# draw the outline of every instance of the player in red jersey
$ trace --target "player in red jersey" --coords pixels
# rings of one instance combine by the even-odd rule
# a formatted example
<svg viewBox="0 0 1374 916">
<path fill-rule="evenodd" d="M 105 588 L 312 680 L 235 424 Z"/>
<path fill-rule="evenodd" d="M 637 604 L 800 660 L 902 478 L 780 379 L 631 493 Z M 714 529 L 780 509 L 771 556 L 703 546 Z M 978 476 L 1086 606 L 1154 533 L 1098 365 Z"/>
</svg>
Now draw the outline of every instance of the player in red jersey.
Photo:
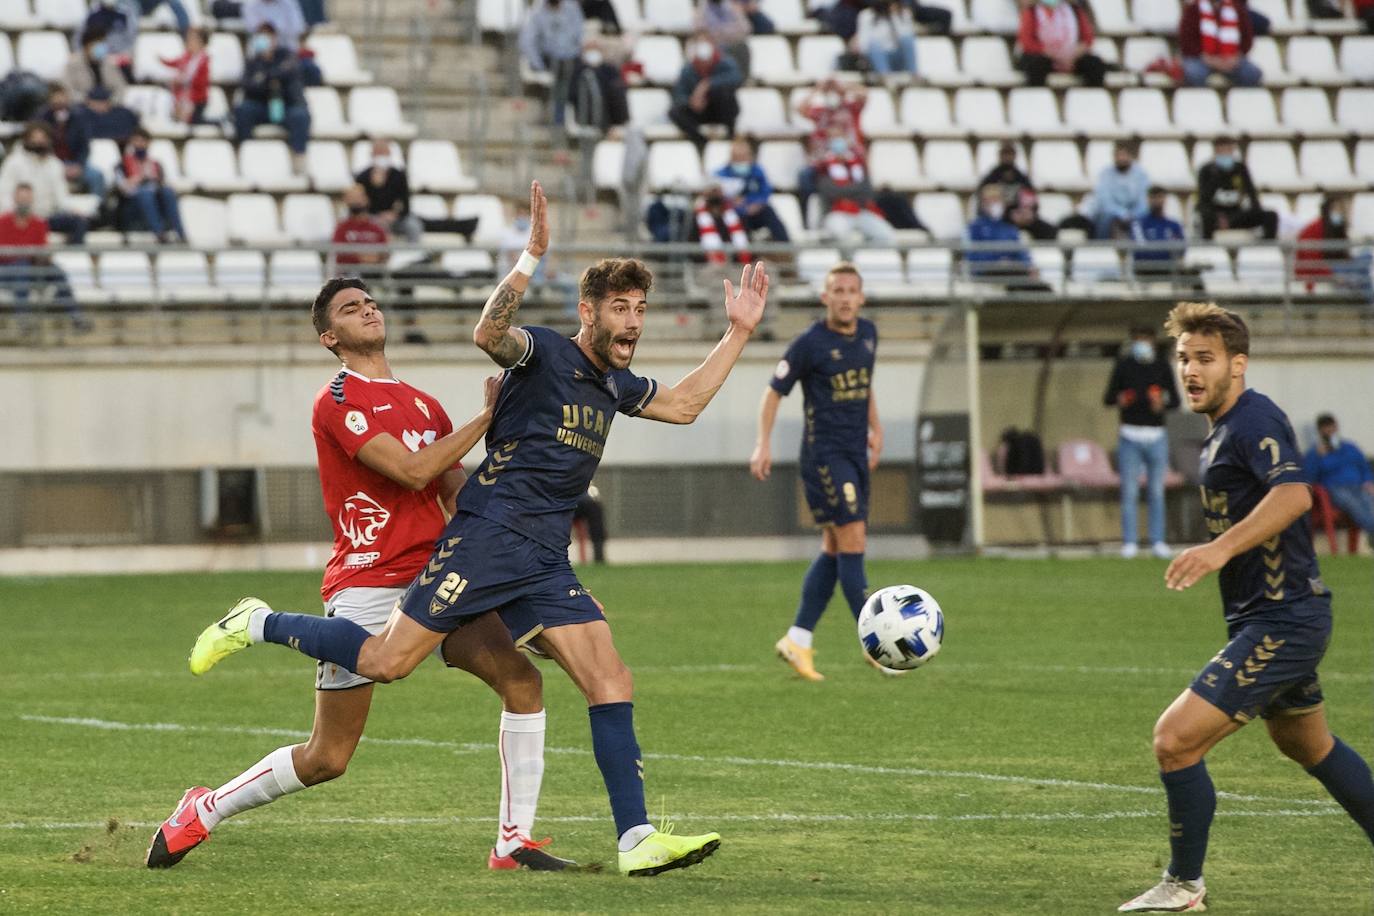
<svg viewBox="0 0 1374 916">
<path fill-rule="evenodd" d="M 346 617 L 373 632 L 381 632 L 400 594 L 428 561 L 465 479 L 459 461 L 488 430 L 500 379 L 487 379 L 483 410 L 456 431 L 437 399 L 394 378 L 385 354 L 385 322 L 381 310 L 358 278 L 337 278 L 323 285 L 311 313 L 322 344 L 338 356 L 344 367 L 316 397 L 312 422 L 325 507 L 334 526 L 334 548 L 323 577 L 322 594 L 329 615 Z M 342 775 L 361 737 L 372 699 L 373 682 L 323 661 L 318 665 L 315 722 L 307 743 L 280 748 L 217 789 L 191 788 L 155 834 L 146 859 L 148 867 L 171 867 L 206 838 L 223 819 Z M 543 771 L 544 715 L 540 674 L 514 647 L 507 628 L 493 612 L 463 628 L 461 639 L 448 639 L 440 649 L 446 663 L 472 672 L 499 693 L 503 702 L 499 746 L 503 774 L 498 842 L 488 858 L 489 868 L 559 870 L 577 864 L 551 855 L 530 839 Z"/>
</svg>

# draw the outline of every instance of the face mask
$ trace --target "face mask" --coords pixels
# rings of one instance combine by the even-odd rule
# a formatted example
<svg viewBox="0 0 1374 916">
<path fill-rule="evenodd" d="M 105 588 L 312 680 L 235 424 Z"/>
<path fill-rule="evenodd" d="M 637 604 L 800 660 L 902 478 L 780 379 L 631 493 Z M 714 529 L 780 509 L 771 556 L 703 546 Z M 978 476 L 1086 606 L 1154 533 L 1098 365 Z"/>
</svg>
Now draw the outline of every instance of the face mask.
<svg viewBox="0 0 1374 916">
<path fill-rule="evenodd" d="M 379 156 L 374 159 L 373 166 L 379 169 L 386 170 L 390 169 L 392 165 L 392 161 L 389 155 L 382 156 Z"/>
<path fill-rule="evenodd" d="M 147 157 L 147 148 L 134 148 L 133 153 L 134 157 L 141 160 Z"/>
<path fill-rule="evenodd" d="M 737 162 L 731 163 L 731 170 L 737 175 L 742 177 L 748 175 L 751 170 L 751 163 L 746 161 L 747 162 Z"/>
<path fill-rule="evenodd" d="M 602 63 L 604 59 L 602 52 L 596 49 L 590 49 L 584 53 L 583 58 L 584 63 L 590 67 L 599 67 Z"/>
<path fill-rule="evenodd" d="M 1004 204 L 1000 202 L 992 202 L 984 206 L 984 211 L 989 218 L 993 220 L 1001 220 L 1004 214 Z"/>
<path fill-rule="evenodd" d="M 271 38 L 265 35 L 255 35 L 251 42 L 251 49 L 253 54 L 260 55 L 268 52 L 272 46 L 272 42 Z"/>
<path fill-rule="evenodd" d="M 102 61 L 108 53 L 108 45 L 103 42 L 98 42 L 91 47 L 91 58 L 97 61 Z"/>
<path fill-rule="evenodd" d="M 363 214 L 368 210 L 366 205 L 349 204 L 348 209 L 349 213 L 355 216 L 359 216 Z"/>
<path fill-rule="evenodd" d="M 1329 223 L 1334 227 L 1342 227 L 1345 222 L 1344 216 L 1338 212 L 1333 212 L 1329 214 L 1328 219 Z"/>
<path fill-rule="evenodd" d="M 1236 161 L 1233 155 L 1219 154 L 1215 156 L 1215 161 L 1218 167 L 1224 170 L 1228 170 L 1233 167 Z"/>
<path fill-rule="evenodd" d="M 829 147 L 832 153 L 838 156 L 843 156 L 847 154 L 849 149 L 848 142 L 845 138 L 832 138 L 829 142 Z"/>
<path fill-rule="evenodd" d="M 1041 5 L 1049 8 L 1053 8 L 1059 6 L 1059 0 L 1041 0 Z"/>
<path fill-rule="evenodd" d="M 1132 164 L 1128 162 L 1124 164 L 1116 162 L 1115 167 L 1118 172 L 1124 174 L 1129 172 Z"/>
<path fill-rule="evenodd" d="M 823 106 L 830 108 L 838 108 L 842 103 L 842 99 L 838 93 L 828 93 L 823 96 Z"/>
<path fill-rule="evenodd" d="M 31 205 L 16 205 L 15 212 L 21 218 L 26 217 L 29 215 L 32 209 Z"/>
<path fill-rule="evenodd" d="M 714 54 L 714 46 L 708 42 L 700 42 L 695 46 L 694 53 L 697 60 L 708 60 L 712 58 Z"/>
<path fill-rule="evenodd" d="M 518 231 L 523 232 L 528 231 L 530 224 L 529 218 L 524 216 L 515 218 L 512 226 Z"/>
<path fill-rule="evenodd" d="M 1339 448 L 1341 444 L 1341 440 L 1338 433 L 1333 433 L 1328 440 L 1329 445 L 1333 449 Z"/>
<path fill-rule="evenodd" d="M 1153 362 L 1156 355 L 1154 347 L 1149 341 L 1137 340 L 1131 344 L 1131 352 L 1133 357 L 1138 361 L 1144 363 Z"/>
<path fill-rule="evenodd" d="M 45 157 L 50 151 L 50 147 L 43 143 L 35 144 L 29 144 L 25 143 L 24 147 L 29 153 L 41 157 Z"/>
</svg>

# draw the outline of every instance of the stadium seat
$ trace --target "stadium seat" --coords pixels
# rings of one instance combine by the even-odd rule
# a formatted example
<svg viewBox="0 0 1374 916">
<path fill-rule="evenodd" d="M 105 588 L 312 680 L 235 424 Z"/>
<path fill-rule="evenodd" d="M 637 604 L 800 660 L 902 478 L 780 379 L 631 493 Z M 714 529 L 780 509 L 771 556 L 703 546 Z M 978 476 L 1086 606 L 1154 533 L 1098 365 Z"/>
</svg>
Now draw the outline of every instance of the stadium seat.
<svg viewBox="0 0 1374 916">
<path fill-rule="evenodd" d="M 243 47 L 240 39 L 236 34 L 225 32 L 216 32 L 211 35 L 207 50 L 210 62 L 210 78 L 213 83 L 232 85 L 238 84 L 242 80 L 244 65 Z"/>
<path fill-rule="evenodd" d="M 1064 251 L 1058 247 L 1050 246 L 1034 246 L 1029 249 L 1031 259 L 1039 275 L 1039 280 L 1056 290 L 1063 288 L 1065 260 Z"/>
<path fill-rule="evenodd" d="M 743 87 L 736 93 L 740 108 L 738 123 L 747 126 L 749 133 L 762 137 L 780 137 L 797 136 L 802 130 L 791 124 L 787 115 L 787 109 L 782 96 L 777 89 L 769 87 Z"/>
<path fill-rule="evenodd" d="M 1287 40 L 1287 71 L 1307 84 L 1325 86 L 1337 86 L 1351 81 L 1348 75 L 1343 74 L 1337 64 L 1331 40 L 1324 36 L 1297 36 Z"/>
<path fill-rule="evenodd" d="M 1071 196 L 1067 194 L 1054 192 L 1046 192 L 1037 194 L 1038 211 L 1041 218 L 1053 225 L 1057 225 L 1074 212 L 1073 202 Z"/>
<path fill-rule="evenodd" d="M 350 140 L 358 137 L 360 132 L 357 127 L 347 122 L 337 90 L 328 86 L 305 88 L 305 97 L 311 117 L 310 136 L 316 139 L 329 139 Z"/>
<path fill-rule="evenodd" d="M 323 281 L 320 255 L 312 251 L 278 251 L 272 253 L 270 259 L 270 294 L 275 298 L 313 299 Z"/>
<path fill-rule="evenodd" d="M 911 131 L 900 125 L 891 93 L 882 88 L 873 88 L 868 92 L 860 119 L 860 130 L 866 138 L 910 138 Z"/>
<path fill-rule="evenodd" d="M 1362 140 L 1356 144 L 1354 160 L 1354 172 L 1359 178 L 1370 186 L 1374 186 L 1374 140 Z"/>
<path fill-rule="evenodd" d="M 180 193 L 191 189 L 194 185 L 184 176 L 177 147 L 172 141 L 164 138 L 153 139 L 149 146 L 148 155 L 162 167 L 164 183 Z"/>
<path fill-rule="evenodd" d="M 231 250 L 218 253 L 215 260 L 215 273 L 216 285 L 222 289 L 230 300 L 257 302 L 267 298 L 267 281 L 264 253 L 257 251 L 235 251 Z"/>
<path fill-rule="evenodd" d="M 1021 85 L 1024 81 L 1024 75 L 1013 67 L 1006 40 L 998 37 L 977 36 L 964 39 L 961 51 L 961 59 L 964 72 L 973 75 L 976 82 L 982 85 L 1001 87 Z M 1009 0 L 991 0 L 997 3 L 1005 3 Z"/>
<path fill-rule="evenodd" d="M 0 6 L 0 34 L 6 31 L 22 32 L 28 30 L 41 28 L 44 24 L 34 13 L 30 4 L 29 0 L 13 0 Z M 8 35 L 4 35 L 4 39 L 8 40 Z M 0 70 L 0 72 L 9 72 L 6 70 Z M 82 11 L 84 16 L 84 5 Z"/>
<path fill-rule="evenodd" d="M 645 79 L 652 84 L 666 86 L 674 85 L 684 65 L 682 46 L 678 38 L 668 35 L 651 35 L 640 36 L 634 47 L 632 58 L 643 66 Z"/>
<path fill-rule="evenodd" d="M 808 35 L 800 38 L 797 47 L 797 68 L 809 83 L 834 75 L 839 56 L 844 53 L 844 42 L 836 35 Z"/>
<path fill-rule="evenodd" d="M 1342 88 L 1337 95 L 1336 118 L 1339 125 L 1351 133 L 1364 136 L 1374 136 L 1374 89 L 1356 88 Z"/>
<path fill-rule="evenodd" d="M 869 170 L 872 183 L 877 188 L 888 187 L 898 191 L 912 191 L 930 186 L 923 178 L 915 145 L 909 140 L 875 140 L 869 147 Z"/>
<path fill-rule="evenodd" d="M 113 182 L 115 169 L 121 158 L 121 153 L 115 141 L 103 138 L 97 138 L 90 141 L 90 145 L 87 162 L 91 166 L 97 169 L 105 177 L 107 184 Z"/>
<path fill-rule="evenodd" d="M 321 141 L 311 140 L 306 149 L 306 171 L 315 190 L 327 193 L 332 193 L 342 191 L 353 183 L 353 174 L 350 170 L 348 160 L 342 144 L 336 141 Z"/>
<path fill-rule="evenodd" d="M 655 30 L 682 34 L 691 34 L 694 26 L 693 8 L 691 4 L 681 2 L 681 0 L 643 0 L 643 14 L 645 21 L 652 24 Z"/>
<path fill-rule="evenodd" d="M 959 195 L 947 192 L 927 192 L 916 195 L 914 208 L 920 220 L 930 231 L 934 238 L 946 241 L 957 240 L 962 238 L 967 227 L 968 217 Z"/>
<path fill-rule="evenodd" d="M 1374 239 L 1374 193 L 1366 193 L 1356 194 L 1353 203 L 1350 224 L 1350 238 L 1365 239 Z"/>
<path fill-rule="evenodd" d="M 27 70 L 49 81 L 63 80 L 65 67 L 71 52 L 66 34 L 54 31 L 25 31 L 19 35 L 15 49 L 16 66 L 21 70 Z"/>
<path fill-rule="evenodd" d="M 805 226 L 804 218 L 797 198 L 793 194 L 783 193 L 773 193 L 769 198 L 769 203 L 788 232 L 790 241 L 794 243 L 804 243 L 810 241 L 813 235 Z"/>
<path fill-rule="evenodd" d="M 1284 126 L 1306 137 L 1319 138 L 1343 136 L 1348 132 L 1334 122 L 1326 91 L 1319 88 L 1290 88 L 1284 90 L 1281 105 Z"/>
<path fill-rule="evenodd" d="M 837 261 L 842 260 L 840 252 L 833 248 L 809 248 L 799 251 L 797 258 L 797 271 L 800 278 L 810 285 L 820 285 L 829 270 Z"/>
<path fill-rule="evenodd" d="M 122 103 L 139 115 L 140 124 L 155 137 L 167 137 L 184 138 L 188 133 L 188 126 L 173 119 L 174 100 L 170 92 L 161 86 L 141 85 L 133 85 L 126 89 Z"/>
<path fill-rule="evenodd" d="M 1286 270 L 1284 254 L 1279 248 L 1245 245 L 1238 248 L 1236 267 L 1237 280 L 1244 286 L 1250 289 L 1277 291 L 1284 287 Z"/>
<path fill-rule="evenodd" d="M 1172 55 L 1166 39 L 1154 37 L 1129 37 L 1125 41 L 1122 53 L 1122 64 L 1128 71 L 1142 73 L 1153 62 L 1161 57 L 1167 58 Z"/>
<path fill-rule="evenodd" d="M 1111 167 L 1113 163 L 1114 147 L 1113 141 L 1102 139 L 1092 139 L 1086 144 L 1083 157 L 1085 174 L 1090 182 L 1095 183 L 1101 175 L 1104 169 Z"/>
<path fill-rule="evenodd" d="M 1127 12 L 1125 0 L 1094 0 L 1092 8 L 1097 30 L 1103 34 L 1114 36 L 1127 36 L 1137 34 L 1139 29 Z"/>
<path fill-rule="evenodd" d="M 923 37 L 919 38 L 918 65 L 920 76 L 935 86 L 950 87 L 968 85 L 974 83 L 974 78 L 960 67 L 953 42 L 949 38 L 942 36 Z"/>
<path fill-rule="evenodd" d="M 612 190 L 620 188 L 623 180 L 624 144 L 620 141 L 603 140 L 598 143 L 593 153 L 592 170 L 593 183 L 598 190 Z"/>
<path fill-rule="evenodd" d="M 33 0 L 33 15 L 43 26 L 64 30 L 74 30 L 80 27 L 84 21 L 88 11 L 88 4 L 81 0 Z"/>
<path fill-rule="evenodd" d="M 806 79 L 795 69 L 791 45 L 784 35 L 775 34 L 771 35 L 752 35 L 747 39 L 750 52 L 750 73 L 752 78 L 764 84 L 776 86 L 792 86 L 801 84 Z"/>
<path fill-rule="evenodd" d="M 151 266 L 148 255 L 142 252 L 109 251 L 102 254 L 99 259 L 99 272 L 100 286 L 103 291 L 121 301 L 138 301 L 151 299 L 154 295 Z"/>
<path fill-rule="evenodd" d="M 169 251 L 159 253 L 156 260 L 156 274 L 159 299 L 186 302 L 212 302 L 220 298 L 220 292 L 211 282 L 209 265 L 205 253 L 201 251 Z"/>
<path fill-rule="evenodd" d="M 1163 92 L 1154 88 L 1124 88 L 1117 97 L 1120 122 L 1122 127 L 1134 134 L 1146 138 L 1178 138 L 1183 133 L 1174 127 Z"/>
<path fill-rule="evenodd" d="M 395 90 L 386 86 L 367 86 L 353 89 L 349 94 L 348 109 L 348 121 L 367 135 L 393 137 L 403 139 L 413 138 L 417 132 L 415 125 L 404 120 Z"/>
<path fill-rule="evenodd" d="M 1374 83 L 1374 36 L 1351 36 L 1342 38 L 1339 59 L 1339 69 L 1348 79 L 1367 84 Z"/>
<path fill-rule="evenodd" d="M 1019 17 L 1016 3 L 1012 0 L 971 0 L 970 9 L 970 17 L 974 26 L 980 31 L 1014 36 L 1019 26 Z"/>
<path fill-rule="evenodd" d="M 1018 133 L 1007 124 L 1005 110 L 1000 92 L 990 88 L 961 88 L 954 93 L 954 114 L 957 123 L 971 134 L 978 137 L 1013 137 Z"/>
<path fill-rule="evenodd" d="M 223 136 L 223 130 L 220 125 L 230 117 L 230 112 L 227 95 L 224 88 L 213 85 L 209 87 L 204 117 L 207 123 L 192 128 L 192 133 L 201 132 L 196 135 L 213 136 Z"/>
<path fill-rule="evenodd" d="M 442 195 L 423 193 L 412 193 L 410 200 L 410 212 L 424 220 L 448 220 L 451 215 L 451 209 L 447 200 Z"/>
<path fill-rule="evenodd" d="M 762 0 L 761 5 L 762 11 L 772 20 L 777 31 L 785 35 L 802 35 L 818 31 L 819 25 L 817 21 L 806 17 L 803 0 Z"/>
<path fill-rule="evenodd" d="M 1008 95 L 1007 108 L 1009 124 L 1017 132 L 1037 139 L 1067 137 L 1073 135 L 1061 119 L 1053 90 L 1042 87 L 1021 87 L 1012 89 Z"/>
<path fill-rule="evenodd" d="M 880 294 L 897 289 L 899 292 L 906 282 L 906 270 L 901 252 L 891 248 L 862 248 L 854 251 L 851 260 L 859 269 L 863 278 L 865 291 Z"/>
<path fill-rule="evenodd" d="M 1074 249 L 1070 273 L 1071 279 L 1075 284 L 1091 289 L 1105 282 L 1113 282 L 1121 280 L 1121 260 L 1117 250 L 1107 247 L 1081 246 Z"/>
<path fill-rule="evenodd" d="M 1269 18 L 1271 25 L 1271 32 L 1276 35 L 1286 35 L 1295 34 L 1303 31 L 1303 27 L 1293 20 L 1290 14 L 1287 0 L 1248 0 L 1248 6 Z"/>
<path fill-rule="evenodd" d="M 1181 15 L 1179 0 L 1146 0 L 1133 3 L 1133 21 L 1140 30 L 1154 34 L 1172 36 L 1176 33 Z"/>
<path fill-rule="evenodd" d="M 974 171 L 980 178 L 997 165 L 999 149 L 1003 141 L 987 139 L 977 141 L 975 146 L 974 165 Z M 1016 152 L 1015 159 L 1017 167 L 1028 173 L 1029 167 L 1025 147 L 1021 142 L 1011 142 Z"/>
<path fill-rule="evenodd" d="M 1229 132 L 1218 93 L 1211 88 L 1180 88 L 1173 94 L 1173 122 L 1175 127 L 1190 136 L 1212 138 Z"/>
<path fill-rule="evenodd" d="M 1257 187 L 1287 192 L 1310 191 L 1313 186 L 1309 180 L 1298 176 L 1297 161 L 1291 144 L 1286 141 L 1254 141 L 1245 150 L 1245 161 Z"/>
<path fill-rule="evenodd" d="M 640 0 L 612 0 L 612 5 L 623 31 L 635 34 L 645 31 L 645 24 L 640 5 Z"/>
<path fill-rule="evenodd" d="M 443 270 L 460 277 L 471 277 L 488 278 L 495 272 L 495 261 L 490 253 L 480 249 L 456 249 L 445 251 L 441 257 L 440 263 Z"/>
<path fill-rule="evenodd" d="M 1208 292 L 1219 292 L 1228 291 L 1235 288 L 1235 279 L 1231 257 L 1227 249 L 1218 245 L 1204 244 L 1189 248 L 1185 257 L 1185 262 L 1196 269 Z"/>
<path fill-rule="evenodd" d="M 1266 88 L 1231 88 L 1226 94 L 1226 119 L 1235 131 L 1248 137 L 1271 138 L 1288 136 L 1290 130 L 1279 123 L 1272 93 Z"/>
<path fill-rule="evenodd" d="M 1064 120 L 1071 133 L 1086 136 L 1119 138 L 1129 133 L 1117 122 L 1111 95 L 1106 89 L 1075 87 L 1066 91 L 1064 105 Z"/>
<path fill-rule="evenodd" d="M 1056 450 L 1056 464 L 1059 474 L 1071 485 L 1088 488 L 1117 489 L 1120 485 L 1120 477 L 1113 469 L 1106 449 L 1098 442 L 1086 439 L 1071 439 L 1060 444 Z"/>
<path fill-rule="evenodd" d="M 271 192 L 303 191 L 310 186 L 307 176 L 293 174 L 289 149 L 283 141 L 271 139 L 254 139 L 243 142 L 239 149 L 239 173 L 256 190 Z"/>
<path fill-rule="evenodd" d="M 326 83 L 335 86 L 357 86 L 373 82 L 373 73 L 360 68 L 352 38 L 344 34 L 313 31 L 304 44 L 314 55 Z"/>
<path fill-rule="evenodd" d="M 235 193 L 228 196 L 228 231 L 230 240 L 250 245 L 273 246 L 287 241 L 281 228 L 276 200 L 271 195 L 260 193 Z"/>
<path fill-rule="evenodd" d="M 499 197 L 489 194 L 463 194 L 455 199 L 452 210 L 455 220 L 476 217 L 478 222 L 473 238 L 473 243 L 479 245 L 499 245 L 507 231 L 506 209 Z"/>
<path fill-rule="evenodd" d="M 52 257 L 53 262 L 63 270 L 75 297 L 80 303 L 102 303 L 108 301 L 108 297 L 99 290 L 92 256 L 87 251 L 63 251 L 54 253 Z"/>
<path fill-rule="evenodd" d="M 970 191 L 976 186 L 978 178 L 974 173 L 972 153 L 967 142 L 951 140 L 932 140 L 925 143 L 924 156 L 925 174 L 931 183 L 940 188 L 959 191 Z"/>
<path fill-rule="evenodd" d="M 329 197 L 322 194 L 297 194 L 288 194 L 283 198 L 281 207 L 282 227 L 286 235 L 294 242 L 309 244 L 325 243 L 331 240 L 337 221 L 334 207 Z"/>
<path fill-rule="evenodd" d="M 661 141 L 651 145 L 647 165 L 648 186 L 655 190 L 680 188 L 694 190 L 701 186 L 703 178 L 699 154 L 696 148 L 690 141 Z"/>
<path fill-rule="evenodd" d="M 1292 208 L 1285 206 L 1280 212 L 1289 211 L 1299 226 L 1305 226 L 1320 215 L 1320 208 L 1323 195 L 1316 192 L 1310 192 L 1296 195 L 1296 200 Z"/>
<path fill-rule="evenodd" d="M 165 83 L 173 76 L 175 71 L 161 62 L 160 58 L 177 58 L 185 51 L 181 36 L 173 32 L 139 32 L 133 50 L 133 68 L 135 81 L 160 84 Z"/>
<path fill-rule="evenodd" d="M 1086 173 L 1076 144 L 1072 141 L 1048 140 L 1035 143 L 1031 152 L 1029 173 L 1036 187 L 1068 192 L 1088 191 L 1094 183 Z"/>
<path fill-rule="evenodd" d="M 179 204 L 183 225 L 186 230 L 189 244 L 197 248 L 207 250 L 216 250 L 228 246 L 227 219 L 227 206 L 222 200 L 190 195 L 180 197 Z"/>
<path fill-rule="evenodd" d="M 1121 60 L 1119 47 L 1116 40 L 1102 35 L 1095 36 L 1091 51 L 1102 58 L 1104 62 L 1113 67 L 1119 67 Z M 1135 78 L 1134 74 L 1128 74 L 1118 70 L 1114 73 L 1109 70 L 1109 75 L 1113 75 L 1119 78 L 1127 76 L 1132 84 Z"/>
<path fill-rule="evenodd" d="M 8 34 L 0 31 L 0 73 L 8 74 L 10 71 L 15 69 L 15 64 L 13 48 Z"/>
<path fill-rule="evenodd" d="M 924 138 L 961 137 L 966 133 L 962 128 L 955 126 L 952 119 L 948 93 L 941 89 L 909 87 L 902 91 L 900 102 L 900 124 L 910 132 Z"/>
<path fill-rule="evenodd" d="M 477 15 L 479 27 L 485 32 L 494 32 L 501 33 L 518 31 L 525 15 L 526 5 L 525 0 L 477 0 Z"/>
<path fill-rule="evenodd" d="M 450 140 L 415 140 L 410 144 L 408 152 L 408 179 L 411 186 L 417 190 L 449 193 L 476 190 L 477 182 L 464 173 L 456 146 Z"/>
<path fill-rule="evenodd" d="M 1248 56 L 1251 62 L 1260 68 L 1263 74 L 1263 84 L 1273 88 L 1295 85 L 1299 80 L 1296 76 L 1288 72 L 1284 65 L 1277 43 L 1273 37 L 1263 36 L 1256 38 Z"/>
<path fill-rule="evenodd" d="M 1302 142 L 1299 153 L 1299 164 L 1302 175 L 1307 183 L 1327 192 L 1354 191 L 1368 187 L 1368 183 L 1356 177 L 1351 168 L 1351 161 L 1344 143 L 1336 140 L 1321 140 Z"/>
<path fill-rule="evenodd" d="M 373 141 L 369 139 L 361 139 L 353 142 L 349 156 L 349 169 L 354 176 L 371 165 L 373 156 L 372 151 Z M 397 168 L 406 169 L 407 155 L 399 142 L 392 140 L 390 144 L 389 153 L 393 163 Z"/>
<path fill-rule="evenodd" d="M 1197 185 L 1197 175 L 1181 142 L 1174 140 L 1143 141 L 1140 147 L 1138 160 L 1149 176 L 1152 183 L 1158 184 L 1171 192 L 1185 192 L 1195 190 Z"/>
<path fill-rule="evenodd" d="M 709 140 L 702 152 L 702 162 L 703 176 L 709 178 L 714 175 L 729 162 L 731 150 L 731 141 L 723 140 Z"/>
<path fill-rule="evenodd" d="M 764 171 L 774 188 L 784 191 L 795 191 L 799 174 L 808 163 L 802 143 L 794 141 L 765 141 L 759 145 L 757 161 Z"/>
<path fill-rule="evenodd" d="M 194 138 L 187 141 L 183 148 L 183 167 L 186 177 L 195 187 L 207 191 L 221 193 L 246 190 L 253 185 L 239 173 L 237 161 L 233 147 L 228 141 L 221 139 Z"/>
<path fill-rule="evenodd" d="M 948 248 L 940 247 L 930 248 L 911 248 L 906 253 L 907 282 L 911 291 L 928 295 L 945 295 L 951 292 L 951 282 L 953 275 L 952 253 Z"/>
</svg>

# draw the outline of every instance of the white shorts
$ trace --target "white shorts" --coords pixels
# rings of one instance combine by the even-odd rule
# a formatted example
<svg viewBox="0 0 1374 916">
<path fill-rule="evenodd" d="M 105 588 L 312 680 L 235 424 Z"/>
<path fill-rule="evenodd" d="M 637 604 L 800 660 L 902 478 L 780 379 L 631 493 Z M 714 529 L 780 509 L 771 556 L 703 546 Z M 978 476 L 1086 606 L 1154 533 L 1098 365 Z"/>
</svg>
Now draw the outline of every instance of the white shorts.
<svg viewBox="0 0 1374 916">
<path fill-rule="evenodd" d="M 375 636 L 382 631 L 405 588 L 373 587 L 350 587 L 335 593 L 325 604 L 327 616 L 336 616 L 351 620 Z M 365 678 L 329 662 L 319 661 L 317 665 L 316 690 L 340 690 L 373 683 L 370 679 Z"/>
</svg>

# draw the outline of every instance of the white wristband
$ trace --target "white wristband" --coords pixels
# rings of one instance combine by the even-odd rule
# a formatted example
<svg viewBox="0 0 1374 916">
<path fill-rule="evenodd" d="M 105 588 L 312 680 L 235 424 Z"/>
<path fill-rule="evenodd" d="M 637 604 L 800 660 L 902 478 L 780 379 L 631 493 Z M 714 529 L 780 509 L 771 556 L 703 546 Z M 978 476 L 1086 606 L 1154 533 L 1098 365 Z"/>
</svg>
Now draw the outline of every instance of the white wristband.
<svg viewBox="0 0 1374 916">
<path fill-rule="evenodd" d="M 516 264 L 514 269 L 527 277 L 532 277 L 538 266 L 540 259 L 532 255 L 527 250 L 522 252 Z"/>
</svg>

